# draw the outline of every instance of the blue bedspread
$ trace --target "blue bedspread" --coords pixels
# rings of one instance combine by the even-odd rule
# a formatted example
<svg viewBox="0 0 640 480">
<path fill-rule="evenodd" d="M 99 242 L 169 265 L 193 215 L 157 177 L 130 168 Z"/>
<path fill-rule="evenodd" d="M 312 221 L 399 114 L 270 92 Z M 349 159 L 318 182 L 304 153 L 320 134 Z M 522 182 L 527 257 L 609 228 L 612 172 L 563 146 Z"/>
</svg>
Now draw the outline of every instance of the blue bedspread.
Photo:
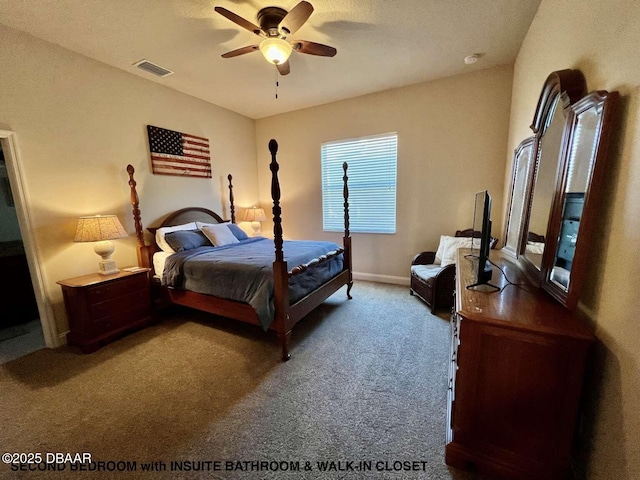
<svg viewBox="0 0 640 480">
<path fill-rule="evenodd" d="M 267 330 L 274 317 L 273 276 L 273 264 L 275 257 L 274 241 L 261 237 L 257 237 L 233 244 L 217 247 L 202 247 L 173 254 L 167 258 L 163 274 L 162 284 L 169 287 L 183 289 L 250 304 L 256 312 L 263 328 Z M 290 302 L 294 303 L 342 271 L 343 263 L 343 256 L 339 255 L 308 269 L 303 273 L 289 278 L 289 292 Z M 298 265 L 306 263 L 339 247 L 336 243 L 323 241 L 284 241 L 283 249 L 289 270 Z"/>
</svg>

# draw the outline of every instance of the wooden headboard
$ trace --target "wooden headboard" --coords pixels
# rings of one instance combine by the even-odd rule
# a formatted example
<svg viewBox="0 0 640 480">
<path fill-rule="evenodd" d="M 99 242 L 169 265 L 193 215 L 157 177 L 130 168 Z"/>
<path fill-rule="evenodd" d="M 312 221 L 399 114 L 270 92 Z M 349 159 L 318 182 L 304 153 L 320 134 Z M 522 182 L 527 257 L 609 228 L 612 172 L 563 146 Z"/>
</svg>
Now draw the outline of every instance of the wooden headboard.
<svg viewBox="0 0 640 480">
<path fill-rule="evenodd" d="M 157 230 L 157 228 L 179 225 L 197 221 L 205 223 L 220 223 L 229 222 L 224 220 L 216 213 L 208 209 L 200 207 L 189 207 L 181 209 L 170 214 L 163 220 L 159 227 L 154 228 L 150 228 L 147 230 L 152 231 Z"/>
</svg>

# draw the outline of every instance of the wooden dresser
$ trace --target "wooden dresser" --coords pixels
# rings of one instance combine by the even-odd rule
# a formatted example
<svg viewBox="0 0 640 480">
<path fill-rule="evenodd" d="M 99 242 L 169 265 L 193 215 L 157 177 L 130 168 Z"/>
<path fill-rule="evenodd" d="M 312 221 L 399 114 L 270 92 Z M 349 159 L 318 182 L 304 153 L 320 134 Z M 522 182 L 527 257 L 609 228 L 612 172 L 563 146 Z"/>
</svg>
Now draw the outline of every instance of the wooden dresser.
<svg viewBox="0 0 640 480">
<path fill-rule="evenodd" d="M 118 274 L 108 275 L 91 274 L 59 281 L 62 289 L 70 330 L 66 337 L 69 344 L 78 346 L 86 353 L 94 351 L 105 343 L 126 331 L 146 324 L 151 320 L 152 312 L 150 289 L 150 269 L 143 268 L 133 272 L 122 270 Z"/>
<path fill-rule="evenodd" d="M 506 274 L 511 282 L 523 285 L 508 285 L 500 271 L 494 265 L 491 283 L 504 288 L 501 292 L 470 291 L 464 287 L 475 282 L 475 261 L 465 257 L 469 250 L 459 250 L 456 268 L 456 304 L 451 320 L 452 342 L 448 398 L 446 464 L 462 469 L 475 468 L 478 472 L 505 479 L 566 479 L 570 470 L 570 457 L 588 350 L 595 338 L 585 324 L 540 289 L 530 286 L 522 272 L 509 256 L 499 251 L 492 251 L 491 258 Z"/>
</svg>

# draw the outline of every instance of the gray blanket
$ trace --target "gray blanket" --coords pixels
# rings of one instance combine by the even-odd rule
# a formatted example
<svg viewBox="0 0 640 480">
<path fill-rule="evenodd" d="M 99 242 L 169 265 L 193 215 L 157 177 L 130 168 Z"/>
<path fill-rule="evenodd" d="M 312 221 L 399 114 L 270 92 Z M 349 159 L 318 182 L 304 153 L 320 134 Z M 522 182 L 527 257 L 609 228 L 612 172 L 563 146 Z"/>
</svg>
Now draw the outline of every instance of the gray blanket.
<svg viewBox="0 0 640 480">
<path fill-rule="evenodd" d="M 218 247 L 202 247 L 173 254 L 167 258 L 163 274 L 162 284 L 169 287 L 187 290 L 251 304 L 256 312 L 263 328 L 267 330 L 274 317 L 273 274 L 273 263 L 275 259 L 275 251 L 273 241 L 258 236 L 235 244 Z M 343 263 L 342 254 L 309 269 L 303 273 L 289 278 L 289 291 L 290 303 L 294 303 L 342 271 Z M 298 265 L 306 263 L 319 256 L 339 248 L 336 243 L 321 241 L 285 241 L 283 247 L 284 254 L 289 270 Z"/>
</svg>

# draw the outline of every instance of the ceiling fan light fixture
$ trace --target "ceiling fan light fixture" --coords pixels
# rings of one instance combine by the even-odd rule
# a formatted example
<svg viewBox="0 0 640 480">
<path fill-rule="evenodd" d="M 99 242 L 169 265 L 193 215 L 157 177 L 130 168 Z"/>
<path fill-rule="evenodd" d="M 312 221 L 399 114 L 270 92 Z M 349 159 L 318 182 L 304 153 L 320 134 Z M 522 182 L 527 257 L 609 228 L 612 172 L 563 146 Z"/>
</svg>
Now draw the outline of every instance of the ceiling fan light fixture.
<svg viewBox="0 0 640 480">
<path fill-rule="evenodd" d="M 267 61 L 276 65 L 285 63 L 288 59 L 292 51 L 292 47 L 291 44 L 283 39 L 276 37 L 268 38 L 262 41 L 259 46 L 260 50 Z"/>
</svg>

